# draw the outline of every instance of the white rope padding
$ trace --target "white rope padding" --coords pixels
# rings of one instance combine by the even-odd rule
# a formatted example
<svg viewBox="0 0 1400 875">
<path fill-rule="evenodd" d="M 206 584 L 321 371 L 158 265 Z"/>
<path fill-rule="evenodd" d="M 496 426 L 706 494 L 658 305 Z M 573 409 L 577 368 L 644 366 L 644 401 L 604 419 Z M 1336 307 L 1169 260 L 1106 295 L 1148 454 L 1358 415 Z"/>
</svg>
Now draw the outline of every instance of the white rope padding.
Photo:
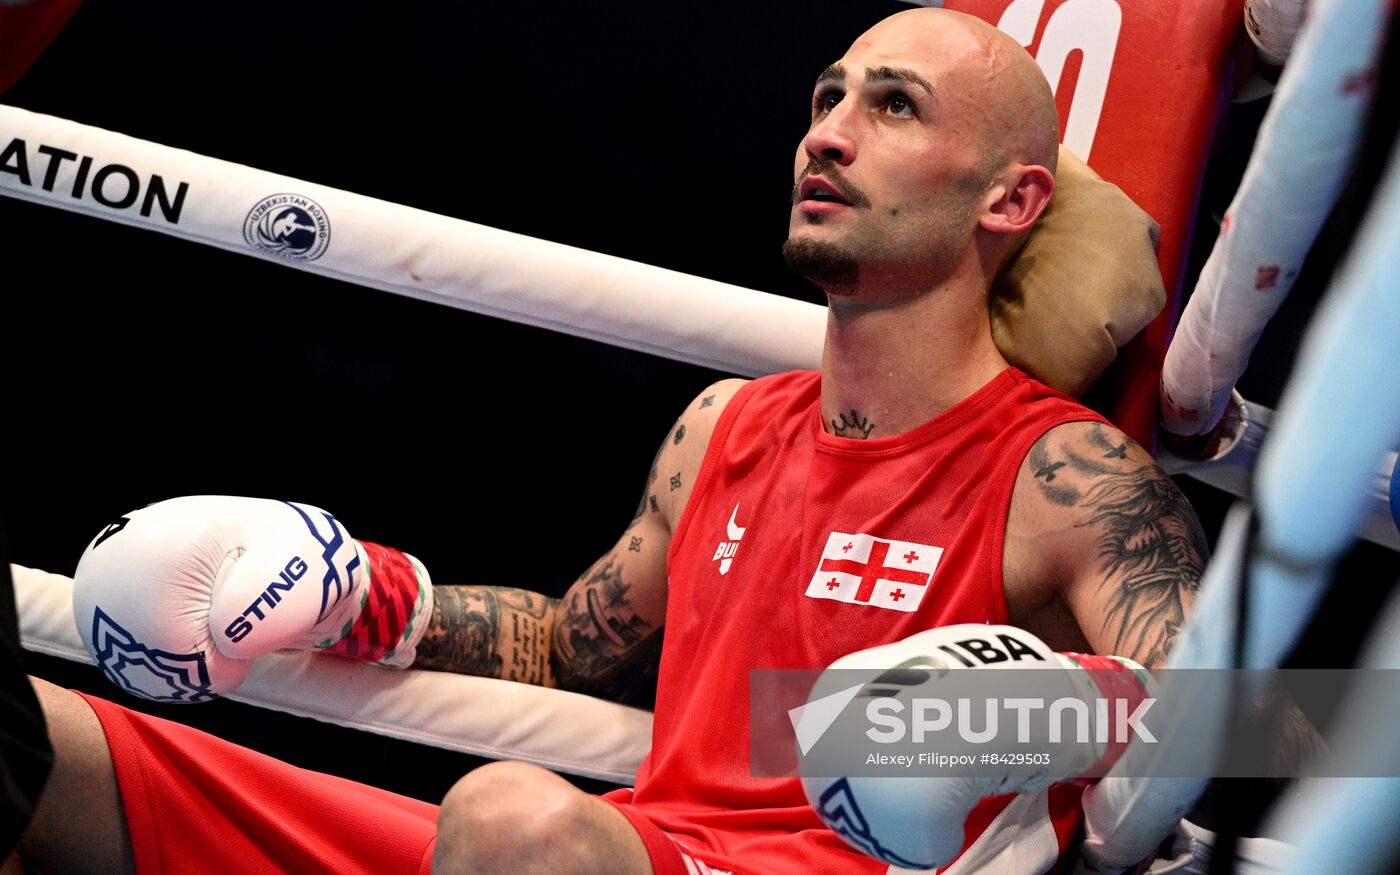
<svg viewBox="0 0 1400 875">
<path fill-rule="evenodd" d="M 1217 453 L 1206 460 L 1178 456 L 1165 444 L 1159 448 L 1156 460 L 1166 473 L 1187 475 L 1236 497 L 1252 498 L 1254 473 L 1258 458 L 1269 438 L 1276 412 L 1269 408 L 1236 396 L 1231 405 L 1237 412 L 1234 429 L 1228 429 Z M 1362 520 L 1357 534 L 1363 539 L 1400 552 L 1400 533 L 1390 500 L 1392 482 L 1396 476 L 1397 452 L 1387 451 L 1379 458 L 1366 486 Z"/>
<path fill-rule="evenodd" d="M 652 713 L 576 693 L 495 679 L 415 669 L 395 670 L 320 654 L 284 651 L 258 657 L 244 683 L 228 699 L 390 737 L 496 759 L 523 760 L 557 771 L 630 785 L 651 743 Z M 95 664 L 79 637 L 73 616 L 72 578 L 12 564 L 22 644 L 28 650 L 87 664 Z"/>
<path fill-rule="evenodd" d="M 1229 398 L 1267 324 L 1290 291 L 1311 246 L 1344 185 L 1363 128 L 1386 19 L 1385 0 L 1319 1 L 1302 33 L 1260 129 L 1246 172 L 1226 213 L 1219 236 L 1182 315 L 1164 361 L 1161 382 L 1161 427 L 1178 435 L 1204 434 L 1219 422 Z"/>
<path fill-rule="evenodd" d="M 0 105 L 0 194 L 164 233 L 238 253 L 256 255 L 336 279 L 728 372 L 751 376 L 819 366 L 827 316 L 824 307 L 483 226 L 259 170 L 17 108 Z M 285 236 L 299 221 L 315 228 L 309 247 L 287 246 Z M 270 216 L 254 212 L 275 195 L 295 197 L 272 207 Z M 305 218 L 269 221 L 287 206 L 296 206 Z M 258 235 L 281 232 L 283 240 Z"/>
<path fill-rule="evenodd" d="M 1400 777 L 1341 777 L 1305 780 L 1294 786 L 1269 816 L 1262 831 L 1297 844 L 1299 851 L 1282 871 L 1289 875 L 1336 872 L 1352 875 L 1381 875 L 1393 872 L 1400 841 Z M 1364 775 L 1369 771 L 1393 773 L 1400 760 L 1400 734 L 1394 730 L 1396 704 L 1389 692 L 1368 690 L 1364 681 L 1349 692 L 1330 738 L 1337 771 L 1344 775 Z M 1400 598 L 1392 597 L 1357 664 L 1360 669 L 1400 670 Z"/>
</svg>

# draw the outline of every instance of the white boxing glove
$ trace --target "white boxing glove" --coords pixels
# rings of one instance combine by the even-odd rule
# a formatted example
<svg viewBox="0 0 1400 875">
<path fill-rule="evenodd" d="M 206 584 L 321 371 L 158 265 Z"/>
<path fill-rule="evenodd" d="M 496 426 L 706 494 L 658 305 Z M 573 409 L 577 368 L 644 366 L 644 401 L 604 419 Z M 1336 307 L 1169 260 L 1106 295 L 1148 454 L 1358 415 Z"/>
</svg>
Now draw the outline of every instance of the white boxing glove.
<svg viewBox="0 0 1400 875">
<path fill-rule="evenodd" d="M 432 613 L 432 585 L 425 568 L 409 555 L 376 544 L 354 541 L 332 515 L 312 506 L 265 499 L 219 496 L 196 496 L 166 500 L 132 512 L 106 527 L 85 550 L 74 576 L 74 614 L 85 645 L 109 679 L 133 694 L 166 702 L 199 702 L 230 691 L 244 681 L 256 656 L 284 648 L 315 649 L 393 667 L 409 666 Z"/>
<path fill-rule="evenodd" d="M 948 701 L 948 696 L 969 696 L 968 684 L 947 680 L 950 671 L 969 681 L 960 670 L 1043 669 L 1054 672 L 1023 694 L 1036 697 L 1016 699 L 1022 704 L 1072 698 L 1085 702 L 1091 713 L 1095 699 L 1121 699 L 1140 702 L 1147 697 L 1149 677 L 1142 667 L 1125 658 L 1056 653 L 1034 635 L 1010 626 L 962 624 L 923 631 L 898 642 L 852 653 L 832 663 L 819 679 L 807 701 L 852 700 L 853 684 L 862 684 L 862 676 L 840 670 L 877 668 L 882 674 L 864 682 L 854 700 L 873 712 L 923 720 L 928 714 L 916 702 Z M 964 821 L 982 799 L 999 794 L 1036 792 L 1052 783 L 1089 773 L 1102 774 L 1127 745 L 1116 739 L 1101 742 L 1091 734 L 1084 743 L 1058 747 L 1047 765 L 983 766 L 973 775 L 926 776 L 812 775 L 805 759 L 799 759 L 803 789 L 822 821 L 856 849 L 893 865 L 910 869 L 929 869 L 950 864 L 964 846 Z M 1018 722 L 1026 711 L 1000 715 L 996 737 L 974 749 L 981 754 L 1027 753 L 1047 750 L 1035 745 L 1048 737 L 1049 720 Z M 983 702 L 974 697 L 971 725 L 980 730 L 988 728 Z M 1030 744 L 1015 742 L 1019 726 L 1026 725 Z M 802 725 L 806 713 L 798 721 L 798 739 L 813 735 Z M 828 727 L 832 717 L 816 718 Z"/>
</svg>

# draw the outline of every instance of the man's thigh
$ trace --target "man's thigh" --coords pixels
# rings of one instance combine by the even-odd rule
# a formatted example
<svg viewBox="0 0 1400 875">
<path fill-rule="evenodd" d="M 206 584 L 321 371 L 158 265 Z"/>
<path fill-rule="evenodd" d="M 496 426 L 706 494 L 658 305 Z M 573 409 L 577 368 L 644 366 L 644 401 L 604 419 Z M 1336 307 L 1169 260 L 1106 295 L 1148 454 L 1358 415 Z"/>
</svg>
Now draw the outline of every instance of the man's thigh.
<svg viewBox="0 0 1400 875">
<path fill-rule="evenodd" d="M 135 872 L 130 843 L 112 760 L 100 722 L 91 708 L 76 694 L 33 677 L 34 689 L 43 709 L 54 754 L 54 764 L 33 817 L 20 845 L 22 856 L 43 872 Z"/>
<path fill-rule="evenodd" d="M 51 800 L 47 789 L 24 847 L 27 856 L 55 861 L 54 871 L 131 871 L 135 869 L 190 872 L 263 871 L 324 871 L 342 873 L 426 873 L 436 832 L 437 806 L 335 777 L 300 769 L 185 726 L 127 710 L 113 704 L 44 685 L 41 693 L 59 761 L 69 751 L 67 768 L 56 761 L 55 777 L 63 779 Z M 99 827 L 98 835 L 63 820 L 64 805 L 79 804 Z M 98 790 L 90 800 L 77 799 L 91 786 Z"/>
</svg>

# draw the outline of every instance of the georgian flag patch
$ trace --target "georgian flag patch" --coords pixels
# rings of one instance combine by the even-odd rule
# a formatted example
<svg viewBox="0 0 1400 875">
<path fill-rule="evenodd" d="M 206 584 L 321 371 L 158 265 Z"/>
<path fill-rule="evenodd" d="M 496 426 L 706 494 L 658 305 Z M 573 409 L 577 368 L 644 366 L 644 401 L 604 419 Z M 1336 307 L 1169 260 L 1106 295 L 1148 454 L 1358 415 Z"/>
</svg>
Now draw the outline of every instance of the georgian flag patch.
<svg viewBox="0 0 1400 875">
<path fill-rule="evenodd" d="M 943 552 L 941 547 L 902 541 L 881 539 L 871 535 L 831 532 L 817 568 L 805 593 L 808 597 L 835 600 L 907 612 L 917 611 L 924 598 Z"/>
</svg>

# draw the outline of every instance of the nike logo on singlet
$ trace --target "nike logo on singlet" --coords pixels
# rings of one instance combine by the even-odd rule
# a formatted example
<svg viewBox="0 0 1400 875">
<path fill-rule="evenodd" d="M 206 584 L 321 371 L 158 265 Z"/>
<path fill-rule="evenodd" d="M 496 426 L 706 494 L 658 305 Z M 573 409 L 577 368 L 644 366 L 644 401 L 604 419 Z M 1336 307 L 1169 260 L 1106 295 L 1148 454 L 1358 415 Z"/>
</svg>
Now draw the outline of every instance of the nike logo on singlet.
<svg viewBox="0 0 1400 875">
<path fill-rule="evenodd" d="M 728 541 L 721 541 L 717 547 L 712 561 L 720 561 L 719 573 L 724 576 L 729 570 L 746 528 L 737 525 L 737 513 L 741 502 L 735 505 L 727 525 L 727 531 Z"/>
</svg>

